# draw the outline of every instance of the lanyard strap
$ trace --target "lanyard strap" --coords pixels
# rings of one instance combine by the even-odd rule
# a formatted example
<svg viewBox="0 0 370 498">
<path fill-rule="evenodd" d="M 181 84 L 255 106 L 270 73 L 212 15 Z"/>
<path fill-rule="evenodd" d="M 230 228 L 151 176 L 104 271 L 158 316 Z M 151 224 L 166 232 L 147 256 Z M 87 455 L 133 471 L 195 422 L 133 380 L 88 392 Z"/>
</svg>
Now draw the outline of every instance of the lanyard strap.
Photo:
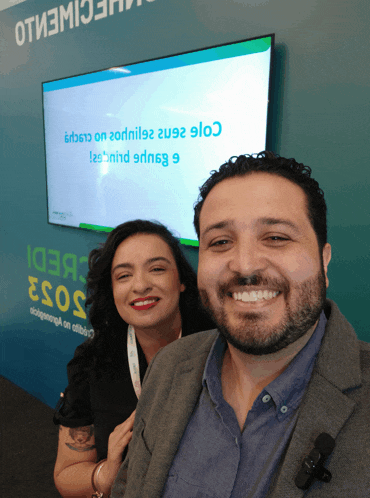
<svg viewBox="0 0 370 498">
<path fill-rule="evenodd" d="M 127 350 L 129 366 L 130 373 L 132 382 L 137 398 L 139 398 L 141 393 L 141 386 L 139 365 L 138 352 L 136 342 L 136 338 L 134 328 L 131 324 L 130 326 L 129 324 L 127 332 Z"/>
<path fill-rule="evenodd" d="M 140 375 L 139 362 L 135 331 L 133 325 L 128 325 L 127 334 L 127 351 L 129 366 L 130 373 L 132 382 L 137 398 L 139 399 L 141 392 L 141 386 Z M 179 339 L 182 335 L 182 330 L 180 330 Z"/>
</svg>

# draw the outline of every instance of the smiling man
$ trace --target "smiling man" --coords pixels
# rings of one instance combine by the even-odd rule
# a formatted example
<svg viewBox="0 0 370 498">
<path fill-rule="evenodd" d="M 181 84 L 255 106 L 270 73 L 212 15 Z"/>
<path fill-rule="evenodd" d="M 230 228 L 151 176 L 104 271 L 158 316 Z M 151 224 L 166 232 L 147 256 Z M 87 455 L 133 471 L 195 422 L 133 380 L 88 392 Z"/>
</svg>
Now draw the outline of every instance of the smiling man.
<svg viewBox="0 0 370 498">
<path fill-rule="evenodd" d="M 201 188 L 195 211 L 194 224 L 199 237 L 198 286 L 203 304 L 217 323 L 218 329 L 194 335 L 168 346 L 157 355 L 149 367 L 137 409 L 132 442 L 112 492 L 112 497 L 169 498 L 280 498 L 308 496 L 315 498 L 363 498 L 370 493 L 370 394 L 369 390 L 370 346 L 357 339 L 354 331 L 333 302 L 326 299 L 331 248 L 327 242 L 326 207 L 323 193 L 307 167 L 269 152 L 264 152 L 254 156 L 241 156 L 232 159 L 211 176 Z"/>
</svg>

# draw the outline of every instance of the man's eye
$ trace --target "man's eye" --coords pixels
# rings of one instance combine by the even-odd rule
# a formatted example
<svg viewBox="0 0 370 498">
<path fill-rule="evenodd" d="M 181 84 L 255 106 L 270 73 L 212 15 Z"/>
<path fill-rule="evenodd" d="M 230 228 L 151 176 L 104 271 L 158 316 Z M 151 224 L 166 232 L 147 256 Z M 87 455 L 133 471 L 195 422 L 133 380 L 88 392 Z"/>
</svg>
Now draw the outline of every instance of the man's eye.
<svg viewBox="0 0 370 498">
<path fill-rule="evenodd" d="M 282 242 L 289 241 L 290 239 L 286 237 L 280 236 L 270 236 L 266 239 L 273 242 Z"/>
<path fill-rule="evenodd" d="M 227 245 L 230 241 L 227 239 L 221 239 L 210 243 L 210 247 L 221 247 Z"/>
</svg>

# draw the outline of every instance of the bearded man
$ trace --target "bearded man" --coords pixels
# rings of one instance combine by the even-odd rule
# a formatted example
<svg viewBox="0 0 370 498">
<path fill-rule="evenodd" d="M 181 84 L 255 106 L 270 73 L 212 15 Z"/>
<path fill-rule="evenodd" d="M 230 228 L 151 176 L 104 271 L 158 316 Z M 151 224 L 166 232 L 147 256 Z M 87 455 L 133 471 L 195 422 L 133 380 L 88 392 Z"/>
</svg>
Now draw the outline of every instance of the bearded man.
<svg viewBox="0 0 370 498">
<path fill-rule="evenodd" d="M 159 352 L 149 367 L 137 409 L 132 439 L 127 457 L 122 465 L 111 494 L 112 498 L 243 498 L 296 498 L 306 496 L 313 498 L 363 498 L 370 495 L 370 345 L 358 340 L 353 329 L 334 303 L 326 299 L 331 248 L 327 241 L 326 206 L 323 193 L 308 167 L 270 152 L 263 152 L 256 155 L 233 158 L 214 172 L 201 188 L 195 210 L 194 223 L 199 239 L 198 285 L 203 305 L 209 312 L 218 326 L 217 330 L 203 332 L 177 341 Z"/>
</svg>

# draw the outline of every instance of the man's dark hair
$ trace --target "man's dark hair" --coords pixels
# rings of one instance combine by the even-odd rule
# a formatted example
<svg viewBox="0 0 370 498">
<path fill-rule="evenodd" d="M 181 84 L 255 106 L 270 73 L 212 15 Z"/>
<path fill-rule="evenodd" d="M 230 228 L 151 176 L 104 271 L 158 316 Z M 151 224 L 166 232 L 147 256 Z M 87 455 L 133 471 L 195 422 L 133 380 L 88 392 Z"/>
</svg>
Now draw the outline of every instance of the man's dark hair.
<svg viewBox="0 0 370 498">
<path fill-rule="evenodd" d="M 213 170 L 210 177 L 207 180 L 200 188 L 200 193 L 194 207 L 194 226 L 199 239 L 200 233 L 200 228 L 199 221 L 201 209 L 206 198 L 215 185 L 226 179 L 240 176 L 242 177 L 254 172 L 264 172 L 286 178 L 302 188 L 306 195 L 307 203 L 308 216 L 312 226 L 316 234 L 321 255 L 324 246 L 327 241 L 327 224 L 326 217 L 327 209 L 323 191 L 320 188 L 318 182 L 311 177 L 311 168 L 300 163 L 297 163 L 295 159 L 287 159 L 269 151 L 264 151 L 257 154 L 234 156 L 229 159 L 229 161 L 221 166 L 218 171 Z"/>
</svg>

